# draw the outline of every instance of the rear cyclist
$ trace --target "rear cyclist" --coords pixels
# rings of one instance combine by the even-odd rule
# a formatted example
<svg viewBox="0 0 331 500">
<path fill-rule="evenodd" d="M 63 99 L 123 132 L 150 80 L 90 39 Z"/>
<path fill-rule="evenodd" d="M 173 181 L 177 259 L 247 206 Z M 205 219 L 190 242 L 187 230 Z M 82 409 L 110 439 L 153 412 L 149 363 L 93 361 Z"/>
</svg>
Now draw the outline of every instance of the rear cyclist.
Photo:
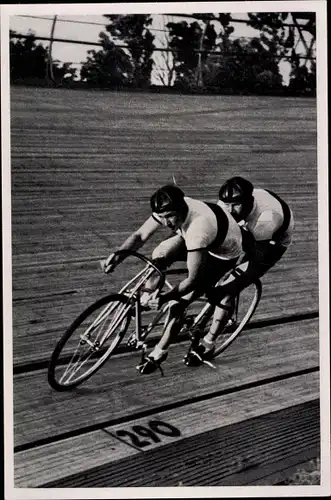
<svg viewBox="0 0 331 500">
<path fill-rule="evenodd" d="M 164 270 L 176 261 L 187 261 L 188 276 L 170 291 L 162 293 L 150 300 L 150 304 L 154 303 L 154 307 L 159 307 L 169 301 L 169 314 L 161 339 L 146 359 L 138 368 L 141 373 L 147 374 L 156 370 L 162 361 L 166 359 L 169 346 L 181 325 L 181 315 L 188 304 L 211 289 L 224 274 L 235 267 L 242 252 L 242 236 L 240 228 L 229 212 L 216 204 L 207 203 L 185 196 L 182 190 L 174 185 L 166 185 L 156 191 L 151 198 L 151 204 L 152 214 L 138 230 L 131 234 L 118 250 L 136 251 L 162 226 L 167 227 L 174 231 L 174 235 L 160 243 L 155 249 L 152 256 L 160 269 Z M 216 336 L 223 325 L 230 298 L 224 294 L 222 300 L 215 309 L 214 320 L 211 329 L 211 334 Z M 103 263 L 104 272 L 110 272 L 122 259 L 117 255 L 111 254 Z M 156 288 L 156 283 L 152 280 L 145 285 L 151 291 Z M 203 349 L 212 353 L 213 345 L 208 345 L 208 341 Z M 186 360 L 186 364 L 190 364 L 190 360 Z"/>
<path fill-rule="evenodd" d="M 223 210 L 228 210 L 242 229 L 244 257 L 231 275 L 231 279 L 225 285 L 213 287 L 207 295 L 210 302 L 218 303 L 224 296 L 233 297 L 249 285 L 256 279 L 261 277 L 278 262 L 291 243 L 294 224 L 293 214 L 288 205 L 274 193 L 266 189 L 254 188 L 251 182 L 238 176 L 227 180 L 220 188 L 218 204 Z M 202 340 L 196 351 L 201 357 L 208 358 L 208 353 L 213 351 L 218 333 L 211 329 Z M 195 364 L 193 358 L 190 364 Z"/>
<path fill-rule="evenodd" d="M 231 295 L 239 292 L 257 278 L 261 277 L 279 261 L 291 243 L 294 226 L 293 214 L 286 202 L 270 190 L 255 188 L 249 180 L 236 176 L 228 180 L 220 187 L 218 205 L 229 211 L 242 228 L 244 250 L 247 257 L 244 262 L 238 266 L 236 279 L 221 288 L 217 287 L 213 290 L 216 297 L 220 291 Z"/>
<path fill-rule="evenodd" d="M 255 188 L 250 181 L 238 176 L 229 179 L 220 187 L 218 205 L 228 210 L 243 229 L 245 250 L 249 257 L 250 265 L 245 273 L 246 279 L 261 277 L 281 258 L 291 243 L 294 226 L 293 214 L 287 203 L 273 192 L 267 189 Z M 237 286 L 239 281 L 235 281 Z"/>
</svg>

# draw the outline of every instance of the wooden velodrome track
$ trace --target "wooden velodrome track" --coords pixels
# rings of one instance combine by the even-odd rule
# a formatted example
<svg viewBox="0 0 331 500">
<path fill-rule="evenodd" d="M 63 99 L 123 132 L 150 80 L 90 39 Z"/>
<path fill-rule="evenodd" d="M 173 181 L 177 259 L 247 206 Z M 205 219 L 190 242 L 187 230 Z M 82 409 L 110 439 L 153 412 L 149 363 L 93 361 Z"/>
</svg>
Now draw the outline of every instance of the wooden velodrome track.
<svg viewBox="0 0 331 500">
<path fill-rule="evenodd" d="M 295 466 L 319 454 L 319 397 L 317 245 L 317 180 L 315 99 L 161 95 L 16 88 L 11 89 L 12 231 L 15 487 L 67 487 L 170 486 L 275 484 Z M 263 297 L 251 327 L 216 361 L 217 371 L 204 367 L 189 370 L 182 362 L 186 342 L 174 344 L 162 378 L 158 373 L 143 377 L 136 373 L 137 354 L 125 352 L 114 357 L 86 383 L 71 393 L 56 393 L 47 385 L 46 365 L 55 344 L 71 321 L 89 304 L 106 293 L 118 291 L 123 276 L 119 270 L 110 277 L 100 272 L 98 263 L 149 215 L 149 195 L 160 185 L 171 181 L 173 175 L 187 194 L 209 201 L 216 200 L 219 185 L 230 175 L 247 175 L 254 184 L 270 188 L 289 201 L 296 218 L 295 241 L 280 263 L 263 279 Z M 144 250 L 148 255 L 156 242 L 167 236 L 165 232 L 147 244 Z"/>
</svg>

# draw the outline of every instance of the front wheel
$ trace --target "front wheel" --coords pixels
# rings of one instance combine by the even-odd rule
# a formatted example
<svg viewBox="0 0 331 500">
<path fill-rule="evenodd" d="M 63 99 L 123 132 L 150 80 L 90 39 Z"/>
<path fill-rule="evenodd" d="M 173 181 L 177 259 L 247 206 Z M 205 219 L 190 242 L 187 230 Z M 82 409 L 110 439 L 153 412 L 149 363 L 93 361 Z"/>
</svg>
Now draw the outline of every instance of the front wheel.
<svg viewBox="0 0 331 500">
<path fill-rule="evenodd" d="M 220 334 L 217 339 L 214 357 L 215 357 L 222 353 L 239 335 L 250 320 L 256 309 L 260 300 L 262 292 L 262 285 L 259 279 L 244 289 L 235 298 L 235 308 L 234 313 L 229 323 Z"/>
<path fill-rule="evenodd" d="M 74 388 L 93 375 L 106 361 L 124 337 L 130 323 L 132 306 L 125 295 L 116 294 L 101 298 L 85 310 L 72 324 L 67 330 L 57 344 L 51 357 L 48 369 L 48 382 L 53 389 L 60 391 L 69 390 Z"/>
</svg>

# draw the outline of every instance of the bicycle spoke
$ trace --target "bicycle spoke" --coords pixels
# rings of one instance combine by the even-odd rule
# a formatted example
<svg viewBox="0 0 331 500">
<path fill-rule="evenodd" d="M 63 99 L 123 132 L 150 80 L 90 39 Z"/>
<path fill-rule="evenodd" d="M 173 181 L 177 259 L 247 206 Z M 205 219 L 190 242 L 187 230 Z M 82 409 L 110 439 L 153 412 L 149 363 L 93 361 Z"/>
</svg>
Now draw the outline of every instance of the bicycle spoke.
<svg viewBox="0 0 331 500">
<path fill-rule="evenodd" d="M 241 292 L 239 298 L 235 298 L 233 313 L 228 319 L 226 325 L 217 337 L 214 358 L 222 352 L 235 340 L 242 331 L 254 313 L 260 299 L 262 290 L 260 281 L 253 283 Z M 204 307 L 199 309 L 197 304 L 193 303 L 186 311 L 186 318 L 194 318 L 193 323 L 190 319 L 186 327 L 184 319 L 184 326 L 182 331 L 189 334 L 191 341 L 189 349 L 192 353 L 198 344 L 200 339 L 209 333 L 213 320 L 214 307 L 207 303 Z M 212 367 L 213 365 L 206 361 L 205 363 Z"/>
<path fill-rule="evenodd" d="M 73 326 L 72 332 L 69 330 L 67 338 L 60 349 L 56 359 L 56 366 L 54 366 L 54 379 L 62 386 L 69 386 L 75 384 L 79 381 L 86 378 L 98 368 L 102 364 L 124 335 L 127 328 L 130 316 L 128 316 L 131 305 L 125 297 L 116 295 L 122 300 L 112 300 L 105 306 L 104 300 L 92 307 L 90 312 Z"/>
<path fill-rule="evenodd" d="M 81 363 L 79 367 L 78 366 L 78 360 L 74 363 L 76 364 L 71 365 L 71 362 L 69 363 L 67 368 L 65 372 L 60 379 L 60 382 L 65 382 L 69 383 L 76 372 L 76 371 L 82 367 L 91 356 L 92 355 L 92 351 L 90 351 L 89 355 Z M 67 378 L 64 377 L 69 373 L 69 377 Z"/>
<path fill-rule="evenodd" d="M 261 287 L 260 283 L 257 285 L 253 283 L 242 291 L 236 299 L 236 303 L 233 315 L 229 320 L 227 325 L 218 337 L 215 354 L 217 355 L 224 351 L 235 339 L 243 330 L 252 316 L 260 299 L 261 291 Z"/>
<path fill-rule="evenodd" d="M 101 322 L 106 319 L 116 306 L 115 304 L 110 304 L 104 309 L 87 329 L 85 333 L 85 335 L 89 334 L 90 333 L 97 327 L 98 327 Z"/>
<path fill-rule="evenodd" d="M 154 264 L 150 259 L 136 252 L 121 251 L 121 255 L 126 259 L 130 257 L 138 259 L 144 263 L 143 269 L 126 281 L 126 271 L 124 271 L 124 278 L 126 282 L 118 294 L 110 295 L 99 300 L 84 310 L 69 327 L 55 346 L 48 368 L 48 380 L 51 387 L 59 391 L 71 389 L 94 374 L 113 353 L 126 334 L 132 316 L 136 316 L 137 341 L 135 347 L 141 347 L 145 338 L 160 320 L 164 313 L 158 313 L 157 317 L 140 332 L 141 325 L 140 310 L 139 306 L 135 308 L 136 302 L 139 298 L 141 289 L 153 274 L 157 273 L 160 279 L 159 284 L 160 290 L 164 285 L 164 275 Z M 128 266 L 128 275 L 134 269 Z"/>
</svg>

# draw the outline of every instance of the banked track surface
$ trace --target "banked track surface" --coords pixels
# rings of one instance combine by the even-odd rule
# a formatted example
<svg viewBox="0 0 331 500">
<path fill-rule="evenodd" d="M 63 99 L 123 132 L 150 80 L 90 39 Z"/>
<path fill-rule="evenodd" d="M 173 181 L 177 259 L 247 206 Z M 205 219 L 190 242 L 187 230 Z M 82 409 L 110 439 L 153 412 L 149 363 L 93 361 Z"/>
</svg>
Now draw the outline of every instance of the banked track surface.
<svg viewBox="0 0 331 500">
<path fill-rule="evenodd" d="M 102 486 L 107 487 L 128 486 L 135 481 L 137 486 L 179 485 L 214 484 L 244 484 L 246 465 L 242 467 L 237 465 L 253 460 L 256 477 L 250 472 L 246 479 L 259 484 L 282 479 L 292 467 L 318 455 L 319 450 L 318 389 L 319 378 L 317 348 L 317 320 L 303 320 L 287 326 L 266 327 L 246 332 L 237 341 L 217 362 L 217 371 L 206 368 L 189 369 L 181 363 L 185 342 L 173 346 L 164 378 L 154 374 L 148 377 L 138 376 L 135 367 L 137 356 L 126 354 L 116 356 L 89 381 L 71 393 L 55 393 L 45 386 L 45 370 L 16 376 L 15 476 L 18 485 L 59 487 Z M 249 451 L 238 448 L 227 436 L 242 421 L 238 433 L 246 440 L 252 425 L 262 429 L 256 439 L 261 444 L 251 447 L 253 441 L 247 440 Z M 226 454 L 234 451 L 232 468 L 217 472 L 221 455 L 207 466 L 203 456 L 216 453 L 216 448 Z M 138 468 L 151 459 L 156 468 L 155 475 L 132 475 L 136 456 Z M 172 471 L 174 455 L 187 452 L 191 458 L 176 476 Z M 203 445 L 207 432 L 216 445 L 208 452 L 209 444 Z M 150 434 L 151 421 L 161 426 L 161 433 Z M 192 457 L 197 441 L 202 448 L 194 461 Z M 249 369 L 243 368 L 242 353 L 249 361 Z M 115 470 L 123 470 L 115 479 L 111 472 Z M 160 451 L 160 461 L 150 458 L 159 452 L 155 448 Z M 281 437 L 285 427 L 289 437 L 285 440 Z M 268 447 L 268 458 L 264 462 L 263 454 Z M 191 468 L 195 471 L 197 479 L 191 478 Z M 303 407 L 305 417 L 300 421 Z"/>
<path fill-rule="evenodd" d="M 201 482 L 221 481 L 216 468 L 222 468 L 221 459 L 215 459 L 215 469 L 210 471 L 199 460 L 195 461 L 191 451 L 207 433 L 224 448 L 230 426 L 243 425 L 242 435 L 248 440 L 253 417 L 263 424 L 271 411 L 271 426 L 262 426 L 265 437 L 274 436 L 272 428 L 285 421 L 308 439 L 298 458 L 293 448 L 306 441 L 281 441 L 287 450 L 275 471 L 318 455 L 316 400 L 319 396 L 318 351 L 318 322 L 317 251 L 316 128 L 315 101 L 306 99 L 170 96 L 95 93 L 15 88 L 12 94 L 12 173 L 14 349 L 15 463 L 15 484 L 19 487 L 80 485 L 86 475 L 86 485 L 93 485 L 93 474 L 101 486 L 115 485 L 106 470 L 118 471 L 122 486 L 129 481 L 132 461 L 147 455 L 156 466 L 154 478 L 162 484 L 185 484 L 185 470 L 174 476 L 174 458 L 177 445 L 190 454 L 187 473 L 201 470 Z M 268 325 L 248 331 L 220 358 L 216 371 L 201 369 L 188 372 L 181 362 L 184 344 L 174 345 L 166 368 L 166 377 L 139 377 L 135 369 L 137 356 L 124 353 L 113 360 L 80 389 L 69 394 L 56 394 L 47 387 L 45 365 L 56 340 L 76 315 L 99 296 L 109 292 L 109 278 L 98 274 L 98 260 L 108 254 L 110 247 L 118 245 L 147 214 L 149 194 L 160 184 L 169 182 L 169 167 L 188 194 L 213 202 L 220 181 L 238 171 L 260 185 L 267 185 L 289 202 L 296 216 L 295 242 L 281 262 L 265 277 L 263 299 L 254 318 L 257 322 L 290 317 L 296 321 Z M 248 476 L 247 466 L 239 475 L 241 464 L 254 465 L 254 458 L 236 446 L 232 449 L 234 464 L 228 477 L 231 484 L 243 484 L 247 481 L 274 482 L 272 459 L 264 469 L 264 479 Z M 149 444 L 143 447 L 132 446 L 128 432 L 137 425 L 148 431 L 150 421 L 160 421 L 179 429 L 179 436 L 157 434 L 158 441 L 145 437 Z M 110 286 L 113 291 L 124 276 L 118 274 Z M 140 484 L 154 481 L 146 474 L 142 474 Z M 255 471 L 261 471 L 263 460 L 257 458 Z M 160 477 L 157 463 L 166 465 Z M 135 214 L 135 218 L 122 216 L 126 212 Z M 152 243 L 146 246 L 147 255 L 152 250 Z M 88 475 L 87 470 L 102 467 Z M 114 188 L 109 196 L 110 179 Z M 300 422 L 300 413 L 308 417 Z"/>
<path fill-rule="evenodd" d="M 198 435 L 165 445 L 160 449 L 151 450 L 113 463 L 91 468 L 87 471 L 55 481 L 43 484 L 42 487 L 102 487 L 110 485 L 114 487 L 123 486 L 129 487 L 196 486 L 234 486 L 262 484 L 267 480 L 270 485 L 270 475 L 279 479 L 284 471 L 302 461 L 318 454 L 319 426 L 319 408 L 318 399 L 314 401 L 264 415 L 211 431 L 203 432 Z"/>
</svg>

